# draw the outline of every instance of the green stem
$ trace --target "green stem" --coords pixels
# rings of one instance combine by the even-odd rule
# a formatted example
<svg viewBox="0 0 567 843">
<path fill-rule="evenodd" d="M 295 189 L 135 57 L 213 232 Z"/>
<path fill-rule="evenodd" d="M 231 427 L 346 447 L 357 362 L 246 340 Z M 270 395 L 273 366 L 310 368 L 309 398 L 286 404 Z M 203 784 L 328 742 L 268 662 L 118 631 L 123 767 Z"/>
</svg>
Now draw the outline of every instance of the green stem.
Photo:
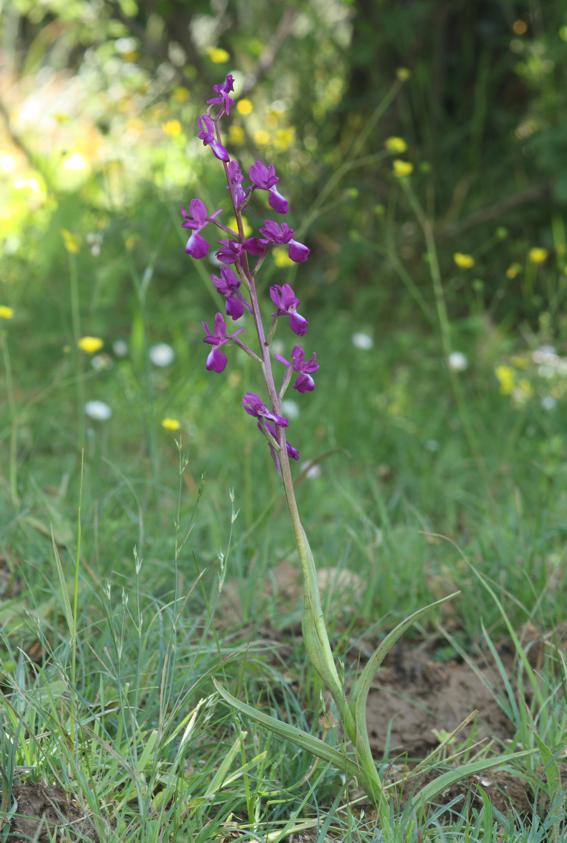
<svg viewBox="0 0 567 843">
<path fill-rule="evenodd" d="M 2 347 L 2 353 L 6 382 L 6 390 L 10 415 L 10 436 L 9 459 L 9 481 L 11 498 L 14 506 L 18 506 L 19 502 L 17 476 L 17 446 L 18 422 L 12 372 L 9 350 L 5 331 L 0 327 L 0 340 Z"/>
</svg>

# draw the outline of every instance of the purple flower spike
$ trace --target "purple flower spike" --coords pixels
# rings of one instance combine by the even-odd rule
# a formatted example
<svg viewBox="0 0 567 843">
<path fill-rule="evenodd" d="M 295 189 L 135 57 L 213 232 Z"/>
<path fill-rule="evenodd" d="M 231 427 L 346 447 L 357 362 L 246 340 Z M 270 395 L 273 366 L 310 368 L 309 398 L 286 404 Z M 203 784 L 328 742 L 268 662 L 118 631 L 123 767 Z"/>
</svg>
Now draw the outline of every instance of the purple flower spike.
<svg viewBox="0 0 567 843">
<path fill-rule="evenodd" d="M 197 259 L 205 258 L 209 251 L 209 244 L 199 233 L 207 224 L 213 220 L 221 213 L 220 209 L 209 215 L 206 207 L 202 200 L 196 198 L 190 201 L 189 212 L 185 208 L 181 208 L 183 219 L 182 227 L 193 231 L 186 244 L 185 249 L 186 253 Z"/>
<path fill-rule="evenodd" d="M 213 90 L 217 95 L 207 100 L 208 105 L 220 105 L 221 109 L 220 116 L 229 115 L 231 106 L 233 105 L 234 101 L 229 95 L 234 89 L 234 78 L 232 74 L 227 74 L 223 83 L 213 85 Z"/>
<path fill-rule="evenodd" d="M 242 186 L 243 180 L 243 175 L 240 166 L 236 160 L 232 160 L 228 165 L 228 180 L 230 193 L 235 207 L 238 211 L 241 209 L 246 199 L 246 194 Z"/>
<path fill-rule="evenodd" d="M 209 115 L 205 114 L 198 117 L 198 125 L 200 130 L 198 136 L 203 142 L 205 146 L 209 145 L 217 159 L 225 162 L 229 162 L 229 154 L 222 144 L 216 139 L 214 122 Z"/>
<path fill-rule="evenodd" d="M 242 405 L 246 412 L 250 415 L 261 420 L 269 421 L 280 427 L 288 427 L 288 420 L 284 417 L 280 416 L 271 412 L 268 408 L 262 401 L 258 395 L 252 392 L 248 392 L 243 396 Z"/>
<path fill-rule="evenodd" d="M 257 160 L 249 169 L 249 176 L 252 183 L 257 189 L 269 190 L 276 185 L 279 181 L 274 165 L 266 165 L 261 160 Z"/>
<path fill-rule="evenodd" d="M 306 360 L 304 352 L 301 346 L 295 345 L 292 351 L 292 359 L 291 363 L 282 356 L 277 355 L 277 359 L 286 366 L 291 367 L 293 371 L 297 372 L 298 376 L 295 381 L 293 388 L 302 393 L 314 391 L 316 384 L 311 374 L 319 370 L 320 366 L 317 361 L 316 353 L 313 353 L 310 359 Z"/>
<path fill-rule="evenodd" d="M 300 304 L 300 300 L 296 296 L 292 287 L 287 283 L 282 285 L 275 285 L 270 288 L 270 296 L 277 309 L 273 314 L 274 317 L 285 316 L 289 316 L 289 323 L 291 328 L 296 335 L 301 336 L 306 334 L 308 327 L 308 320 L 297 312 L 297 308 Z"/>
<path fill-rule="evenodd" d="M 216 313 L 214 323 L 214 332 L 211 332 L 208 324 L 203 321 L 202 325 L 205 335 L 202 341 L 213 346 L 213 347 L 207 358 L 206 365 L 206 370 L 218 373 L 222 373 L 227 365 L 227 358 L 223 351 L 220 350 L 222 346 L 228 343 L 242 332 L 243 328 L 239 329 L 232 334 L 227 334 L 226 329 L 226 323 L 222 314 Z"/>
<path fill-rule="evenodd" d="M 216 289 L 226 298 L 226 313 L 234 320 L 239 319 L 248 307 L 239 292 L 241 282 L 235 272 L 227 266 L 222 266 L 220 272 L 220 277 L 212 274 L 211 279 Z"/>
</svg>

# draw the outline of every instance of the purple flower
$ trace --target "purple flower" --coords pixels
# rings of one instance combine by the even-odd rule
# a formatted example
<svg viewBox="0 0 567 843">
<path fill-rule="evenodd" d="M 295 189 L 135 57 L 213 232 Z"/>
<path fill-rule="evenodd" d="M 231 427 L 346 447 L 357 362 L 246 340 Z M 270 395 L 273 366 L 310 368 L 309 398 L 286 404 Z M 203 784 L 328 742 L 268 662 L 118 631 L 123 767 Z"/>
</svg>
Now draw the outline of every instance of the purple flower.
<svg viewBox="0 0 567 843">
<path fill-rule="evenodd" d="M 292 287 L 287 283 L 282 285 L 275 285 L 270 288 L 270 296 L 277 309 L 273 314 L 274 317 L 285 316 L 289 316 L 289 323 L 291 328 L 296 335 L 303 336 L 307 332 L 308 326 L 308 320 L 297 312 L 297 308 L 300 304 L 300 300 L 296 296 Z"/>
<path fill-rule="evenodd" d="M 242 406 L 248 414 L 258 419 L 262 422 L 267 421 L 271 422 L 279 427 L 288 427 L 288 420 L 284 417 L 280 416 L 271 412 L 268 408 L 262 401 L 258 395 L 252 392 L 249 392 L 244 395 L 242 402 Z"/>
<path fill-rule="evenodd" d="M 242 249 L 242 244 L 236 240 L 220 240 L 218 244 L 222 247 L 216 252 L 216 257 L 221 263 L 228 264 L 236 263 L 240 256 Z"/>
<path fill-rule="evenodd" d="M 243 327 L 239 329 L 232 334 L 227 334 L 225 319 L 221 313 L 216 313 L 214 321 L 214 333 L 212 333 L 207 323 L 203 322 L 202 325 L 205 335 L 203 342 L 212 345 L 213 347 L 207 358 L 206 365 L 207 370 L 219 373 L 223 372 L 227 364 L 227 356 L 220 350 L 222 346 L 226 344 L 238 336 L 243 331 Z"/>
<path fill-rule="evenodd" d="M 269 244 L 266 241 L 256 237 L 249 237 L 242 244 L 243 249 L 253 256 L 259 256 L 265 254 Z"/>
<path fill-rule="evenodd" d="M 193 232 L 187 241 L 185 249 L 186 253 L 197 259 L 205 258 L 209 251 L 209 244 L 199 233 L 207 224 L 213 220 L 221 213 L 220 209 L 209 215 L 206 207 L 202 200 L 196 198 L 191 201 L 189 206 L 190 210 L 188 213 L 185 208 L 181 208 L 183 219 L 182 227 L 192 230 Z"/>
<path fill-rule="evenodd" d="M 303 349 L 297 344 L 292 350 L 292 359 L 291 363 L 283 357 L 279 355 L 275 355 L 280 362 L 298 373 L 293 388 L 302 393 L 313 391 L 316 386 L 311 374 L 319 370 L 320 366 L 317 362 L 316 353 L 313 353 L 310 359 L 306 360 Z"/>
<path fill-rule="evenodd" d="M 295 460 L 299 460 L 300 456 L 299 451 L 288 442 L 286 440 L 286 449 L 287 453 L 290 458 Z M 265 428 L 277 442 L 277 433 L 276 428 L 268 422 L 264 424 Z"/>
<path fill-rule="evenodd" d="M 234 102 L 234 100 L 228 95 L 234 90 L 234 78 L 232 74 L 227 74 L 223 83 L 213 85 L 213 90 L 217 95 L 207 100 L 208 105 L 221 105 L 221 115 L 230 115 L 230 109 Z"/>
<path fill-rule="evenodd" d="M 278 223 L 272 220 L 266 220 L 260 231 L 263 237 L 269 242 L 275 244 L 288 244 L 288 254 L 291 260 L 298 262 L 305 262 L 309 258 L 310 250 L 307 246 L 293 239 L 294 230 L 286 223 Z"/>
<path fill-rule="evenodd" d="M 227 167 L 229 189 L 234 205 L 237 210 L 241 209 L 246 199 L 246 194 L 242 186 L 243 180 L 243 175 L 240 166 L 236 160 L 231 160 Z"/>
<path fill-rule="evenodd" d="M 278 213 L 285 214 L 288 212 L 289 204 L 283 195 L 279 193 L 275 186 L 279 181 L 274 165 L 266 165 L 261 160 L 257 160 L 249 169 L 249 176 L 254 187 L 260 189 L 268 191 L 270 207 Z"/>
<path fill-rule="evenodd" d="M 212 274 L 211 279 L 216 289 L 226 298 L 226 313 L 234 320 L 239 319 L 248 307 L 239 292 L 241 282 L 235 272 L 227 266 L 222 266 L 220 270 L 220 277 Z"/>
<path fill-rule="evenodd" d="M 276 185 L 279 181 L 274 165 L 266 165 L 261 160 L 257 160 L 249 169 L 249 177 L 255 187 L 264 190 L 269 190 Z"/>
<path fill-rule="evenodd" d="M 229 162 L 229 155 L 227 151 L 217 139 L 215 133 L 215 123 L 209 115 L 205 114 L 198 117 L 198 125 L 200 130 L 198 136 L 203 142 L 205 146 L 210 145 L 215 156 L 220 160 L 225 162 Z"/>
</svg>

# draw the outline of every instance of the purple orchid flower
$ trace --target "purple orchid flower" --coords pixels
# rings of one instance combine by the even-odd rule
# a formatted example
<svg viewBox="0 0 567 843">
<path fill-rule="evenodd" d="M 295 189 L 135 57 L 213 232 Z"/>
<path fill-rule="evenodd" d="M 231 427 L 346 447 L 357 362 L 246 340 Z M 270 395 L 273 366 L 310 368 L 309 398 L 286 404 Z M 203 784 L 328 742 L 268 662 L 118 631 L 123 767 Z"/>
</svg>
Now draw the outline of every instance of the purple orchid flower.
<svg viewBox="0 0 567 843">
<path fill-rule="evenodd" d="M 207 358 L 206 365 L 206 370 L 218 373 L 222 373 L 227 365 L 227 356 L 221 351 L 221 347 L 237 337 L 243 331 L 243 327 L 231 334 L 227 334 L 225 319 L 221 313 L 216 313 L 214 320 L 214 332 L 211 331 L 207 323 L 203 321 L 202 325 L 205 335 L 202 341 L 213 346 L 213 347 Z"/>
<path fill-rule="evenodd" d="M 226 298 L 226 313 L 234 320 L 239 319 L 243 314 L 248 306 L 239 292 L 241 282 L 235 272 L 227 266 L 222 266 L 220 270 L 220 277 L 215 275 L 211 275 L 211 279 L 216 289 Z"/>
<path fill-rule="evenodd" d="M 253 256 L 259 256 L 265 254 L 269 245 L 267 241 L 256 237 L 249 237 L 242 244 L 243 249 Z"/>
<path fill-rule="evenodd" d="M 242 244 L 238 241 L 225 239 L 227 240 L 219 240 L 220 249 L 215 253 L 217 258 L 221 263 L 228 264 L 233 264 L 237 262 L 240 256 L 242 249 Z"/>
<path fill-rule="evenodd" d="M 260 232 L 265 239 L 272 244 L 283 245 L 288 244 L 288 255 L 292 261 L 302 263 L 308 260 L 310 253 L 310 249 L 305 245 L 293 239 L 294 230 L 286 223 L 278 223 L 272 220 L 266 220 L 264 224 L 260 229 Z"/>
<path fill-rule="evenodd" d="M 276 213 L 287 214 L 290 205 L 283 195 L 277 190 L 276 185 L 279 181 L 274 165 L 266 165 L 261 160 L 257 160 L 249 169 L 249 176 L 254 187 L 258 189 L 266 190 L 269 195 L 268 199 L 270 206 Z"/>
<path fill-rule="evenodd" d="M 243 206 L 246 200 L 246 194 L 242 186 L 243 180 L 243 175 L 239 163 L 235 160 L 231 160 L 227 169 L 229 190 L 236 210 L 240 210 Z"/>
<path fill-rule="evenodd" d="M 304 351 L 301 346 L 297 345 L 292 348 L 292 358 L 291 362 L 280 355 L 276 355 L 276 359 L 283 364 L 299 374 L 292 387 L 301 393 L 314 391 L 316 384 L 311 374 L 319 370 L 320 366 L 317 361 L 316 353 L 313 353 L 309 361 L 305 357 Z"/>
<path fill-rule="evenodd" d="M 185 208 L 181 208 L 183 219 L 182 227 L 193 231 L 187 242 L 185 249 L 186 253 L 197 259 L 205 258 L 209 251 L 209 243 L 198 233 L 203 229 L 221 213 L 220 209 L 209 215 L 206 206 L 202 200 L 196 198 L 190 201 L 189 209 L 189 213 Z"/>
<path fill-rule="evenodd" d="M 226 149 L 217 139 L 215 133 L 215 123 L 209 115 L 205 114 L 198 117 L 198 125 L 200 130 L 198 136 L 203 142 L 205 146 L 209 145 L 217 159 L 225 162 L 229 162 L 229 155 Z"/>
<path fill-rule="evenodd" d="M 234 100 L 228 95 L 234 90 L 234 78 L 232 74 L 227 74 L 223 83 L 213 85 L 213 90 L 217 95 L 207 100 L 207 105 L 220 105 L 221 109 L 220 116 L 229 115 L 231 106 L 234 104 Z"/>
<path fill-rule="evenodd" d="M 266 422 L 271 422 L 279 427 L 288 427 L 288 421 L 285 417 L 272 413 L 266 405 L 262 401 L 258 395 L 252 392 L 249 392 L 244 395 L 242 402 L 242 406 L 248 414 L 258 419 L 261 423 Z"/>
<path fill-rule="evenodd" d="M 287 284 L 270 286 L 270 296 L 277 309 L 272 315 L 275 317 L 284 316 L 289 316 L 289 325 L 295 334 L 302 336 L 306 334 L 308 327 L 308 320 L 297 312 L 297 308 L 300 304 L 300 300 L 297 297 L 291 285 Z"/>
</svg>

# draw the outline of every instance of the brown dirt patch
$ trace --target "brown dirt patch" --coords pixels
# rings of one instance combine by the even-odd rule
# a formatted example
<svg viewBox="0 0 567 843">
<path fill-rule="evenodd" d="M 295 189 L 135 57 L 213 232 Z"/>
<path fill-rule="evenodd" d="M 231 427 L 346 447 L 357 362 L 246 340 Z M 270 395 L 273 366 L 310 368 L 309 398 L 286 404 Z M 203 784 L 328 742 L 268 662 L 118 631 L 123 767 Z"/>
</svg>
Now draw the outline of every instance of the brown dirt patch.
<svg viewBox="0 0 567 843">
<path fill-rule="evenodd" d="M 428 655 L 415 650 L 398 646 L 378 675 L 377 682 L 368 694 L 367 717 L 370 740 L 374 752 L 380 757 L 389 745 L 391 755 L 405 752 L 414 757 L 422 757 L 440 743 L 435 731 L 453 732 L 475 709 L 479 712 L 471 725 L 458 736 L 460 740 L 473 730 L 477 739 L 483 738 L 504 740 L 512 736 L 514 729 L 483 681 L 500 690 L 501 683 L 495 669 L 490 667 L 478 667 L 482 679 L 466 664 L 455 661 L 440 663 L 433 661 Z"/>
<path fill-rule="evenodd" d="M 28 784 L 13 786 L 12 800 L 16 802 L 16 809 L 11 821 L 9 839 L 13 843 L 27 843 L 31 840 L 41 843 L 48 843 L 55 838 L 62 842 L 88 841 L 95 843 L 98 839 L 94 832 L 90 821 L 81 810 L 79 806 L 63 789 L 56 785 Z M 0 828 L 5 820 L 0 819 Z"/>
</svg>

